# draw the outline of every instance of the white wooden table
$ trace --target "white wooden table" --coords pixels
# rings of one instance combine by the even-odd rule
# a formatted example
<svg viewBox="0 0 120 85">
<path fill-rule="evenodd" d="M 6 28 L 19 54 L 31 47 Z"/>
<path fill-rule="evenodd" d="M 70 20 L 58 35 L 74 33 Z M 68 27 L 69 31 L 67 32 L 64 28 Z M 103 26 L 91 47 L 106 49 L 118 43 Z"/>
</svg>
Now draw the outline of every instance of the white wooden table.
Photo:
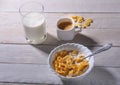
<svg viewBox="0 0 120 85">
<path fill-rule="evenodd" d="M 38 45 L 31 45 L 27 44 L 25 39 L 24 36 L 24 31 L 21 23 L 21 19 L 18 10 L 19 6 L 29 0 L 0 0 L 0 85 L 46 85 L 51 84 L 51 85 L 55 84 L 66 85 L 120 85 L 120 1 L 118 0 L 64 0 L 41 0 L 41 1 L 45 7 L 45 12 L 47 23 L 47 28 L 48 37 L 44 44 Z M 52 49 L 59 45 L 60 45 L 69 42 L 80 43 L 91 49 L 92 51 L 106 43 L 110 43 L 109 42 L 113 43 L 113 47 L 109 50 L 95 56 L 95 66 L 91 73 L 84 79 L 80 81 L 70 82 L 61 81 L 61 80 L 48 69 L 47 65 L 47 61 L 48 55 Z M 92 24 L 90 28 L 84 30 L 76 36 L 74 40 L 70 41 L 59 41 L 57 40 L 56 31 L 56 20 L 60 17 L 65 15 L 81 15 L 85 17 L 89 17 L 94 19 L 94 23 Z"/>
</svg>

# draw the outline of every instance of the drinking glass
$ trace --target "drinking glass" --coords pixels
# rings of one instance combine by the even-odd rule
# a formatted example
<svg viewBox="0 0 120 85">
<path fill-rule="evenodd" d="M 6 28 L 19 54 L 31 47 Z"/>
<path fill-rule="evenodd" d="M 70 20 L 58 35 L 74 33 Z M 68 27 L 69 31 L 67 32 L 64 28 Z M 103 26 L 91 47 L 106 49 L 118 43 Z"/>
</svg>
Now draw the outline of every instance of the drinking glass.
<svg viewBox="0 0 120 85">
<path fill-rule="evenodd" d="M 46 23 L 44 13 L 44 6 L 39 2 L 27 2 L 20 6 L 19 11 L 19 12 L 22 17 L 22 22 L 24 29 L 25 33 L 25 37 L 28 43 L 33 44 L 39 44 L 43 43 L 46 39 L 47 38 L 46 27 Z"/>
</svg>

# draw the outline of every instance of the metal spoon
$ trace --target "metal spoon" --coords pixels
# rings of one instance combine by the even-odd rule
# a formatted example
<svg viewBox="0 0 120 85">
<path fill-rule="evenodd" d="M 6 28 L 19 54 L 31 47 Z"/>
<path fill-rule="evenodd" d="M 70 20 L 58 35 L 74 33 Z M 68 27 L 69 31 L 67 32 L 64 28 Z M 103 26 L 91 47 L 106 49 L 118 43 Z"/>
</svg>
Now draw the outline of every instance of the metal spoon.
<svg viewBox="0 0 120 85">
<path fill-rule="evenodd" d="M 109 49 L 112 47 L 112 43 L 107 43 L 109 44 L 102 45 L 104 46 L 100 48 L 95 51 L 91 54 L 87 56 L 82 59 L 83 60 L 96 54 L 100 53 Z"/>
</svg>

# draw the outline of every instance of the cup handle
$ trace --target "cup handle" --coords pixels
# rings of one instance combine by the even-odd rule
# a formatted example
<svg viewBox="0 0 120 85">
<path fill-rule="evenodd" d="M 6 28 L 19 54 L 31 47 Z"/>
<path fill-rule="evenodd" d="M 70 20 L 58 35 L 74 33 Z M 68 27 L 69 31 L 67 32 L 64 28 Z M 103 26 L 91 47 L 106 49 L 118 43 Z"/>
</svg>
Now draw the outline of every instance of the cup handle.
<svg viewBox="0 0 120 85">
<path fill-rule="evenodd" d="M 82 31 L 82 28 L 81 27 L 77 27 L 76 29 L 75 27 L 75 34 L 76 34 Z"/>
</svg>

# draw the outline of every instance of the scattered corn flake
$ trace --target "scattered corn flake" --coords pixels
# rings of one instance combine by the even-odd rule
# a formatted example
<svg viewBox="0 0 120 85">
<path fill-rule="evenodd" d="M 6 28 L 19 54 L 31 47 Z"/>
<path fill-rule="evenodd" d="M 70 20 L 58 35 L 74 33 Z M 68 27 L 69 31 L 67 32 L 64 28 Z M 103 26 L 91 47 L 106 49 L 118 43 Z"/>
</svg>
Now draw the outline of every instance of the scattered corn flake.
<svg viewBox="0 0 120 85">
<path fill-rule="evenodd" d="M 73 19 L 77 19 L 77 16 L 72 16 Z"/>
<path fill-rule="evenodd" d="M 89 26 L 90 26 L 90 22 L 85 22 L 84 25 Z"/>
<path fill-rule="evenodd" d="M 72 18 L 76 23 L 77 21 L 77 16 L 72 16 Z"/>
<path fill-rule="evenodd" d="M 86 25 L 82 25 L 82 28 L 85 29 L 86 27 Z"/>
<path fill-rule="evenodd" d="M 82 23 L 84 21 L 80 19 L 77 20 L 78 23 Z"/>
<path fill-rule="evenodd" d="M 84 19 L 82 16 L 78 16 L 77 18 L 77 22 L 81 23 L 82 21 L 83 23 Z"/>
<path fill-rule="evenodd" d="M 72 16 L 72 18 L 76 23 L 75 22 L 75 27 L 82 27 L 83 29 L 91 25 L 92 22 L 93 24 L 93 19 L 89 18 L 85 20 L 84 17 L 80 16 Z"/>
<path fill-rule="evenodd" d="M 90 18 L 86 20 L 86 22 L 93 23 L 93 19 Z"/>
</svg>

